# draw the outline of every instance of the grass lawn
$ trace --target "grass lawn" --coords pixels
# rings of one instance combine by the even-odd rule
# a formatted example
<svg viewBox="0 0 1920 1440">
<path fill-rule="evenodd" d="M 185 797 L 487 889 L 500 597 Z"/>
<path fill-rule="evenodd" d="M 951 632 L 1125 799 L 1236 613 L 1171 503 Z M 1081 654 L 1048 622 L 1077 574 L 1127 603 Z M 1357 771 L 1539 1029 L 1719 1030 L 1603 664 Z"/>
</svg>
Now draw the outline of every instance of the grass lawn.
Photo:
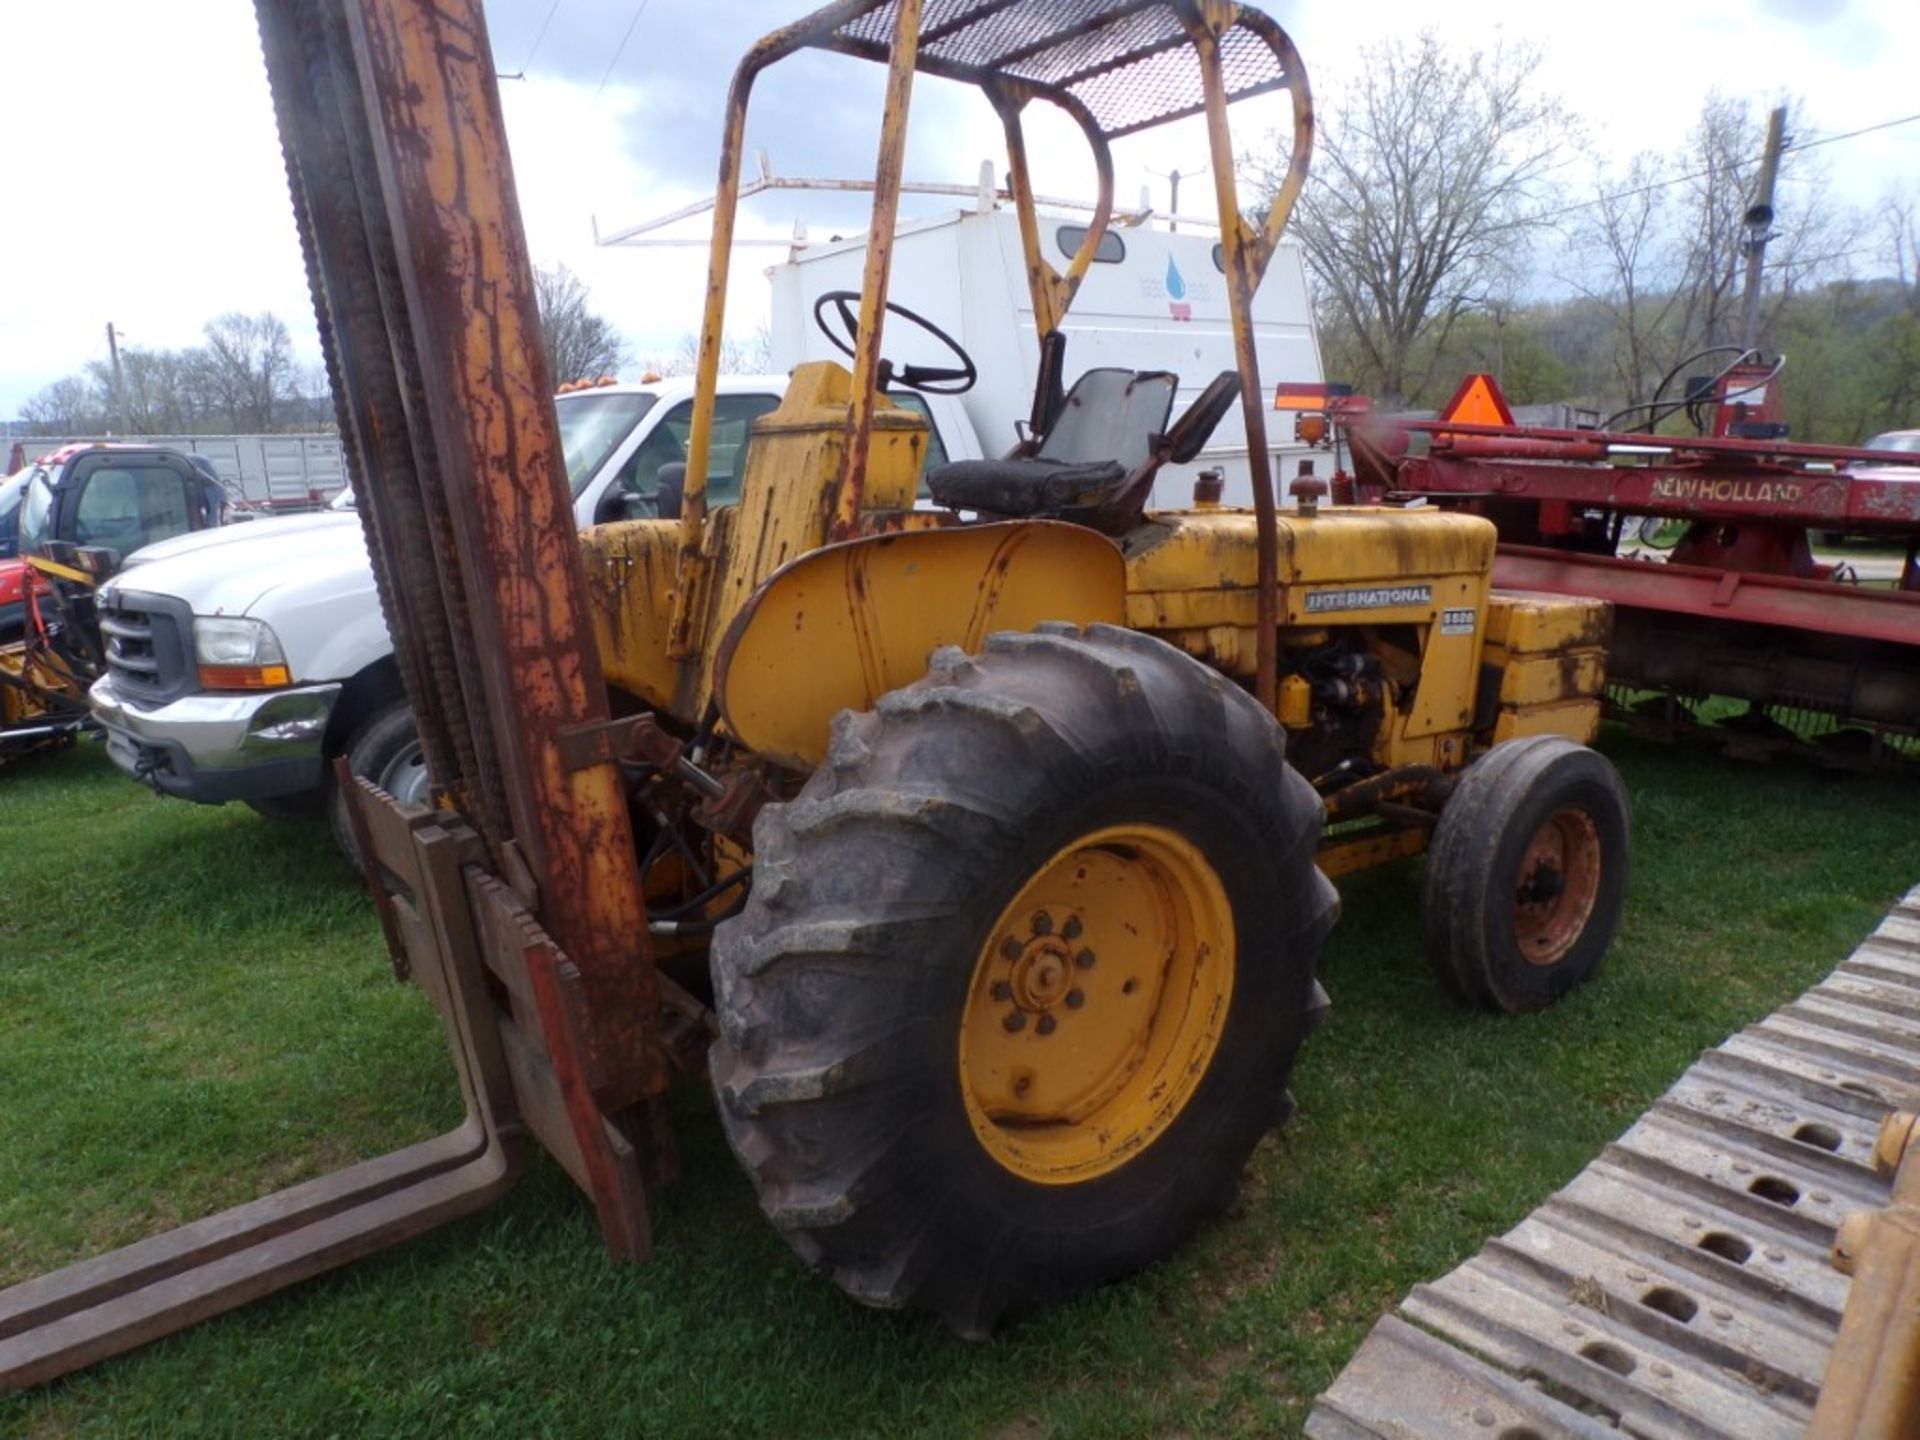
<svg viewBox="0 0 1920 1440">
<path fill-rule="evenodd" d="M 1609 734 L 1634 803 L 1638 858 L 1623 936 L 1599 981 L 1546 1016 L 1494 1020 L 1442 1000 L 1419 955 L 1417 862 L 1353 881 L 1322 971 L 1336 1008 L 1301 1061 L 1296 1125 L 1256 1154 L 1237 1213 L 1157 1270 L 968 1346 L 923 1319 L 864 1311 L 803 1269 L 760 1215 L 697 1090 L 678 1104 L 687 1175 L 659 1201 L 656 1261 L 620 1269 L 603 1260 L 589 1206 L 547 1160 L 494 1210 L 94 1371 L 0 1404 L 0 1435 L 260 1435 L 1057 1436 L 1291 1434 L 1378 1314 L 1412 1284 L 1447 1269 L 1563 1183 L 1704 1049 L 1826 974 L 1920 875 L 1920 783 L 1739 766 L 1702 751 L 1657 749 Z M 323 832 L 157 799 L 125 781 L 90 747 L 0 775 L 0 1285 L 443 1129 L 458 1111 L 437 1022 L 419 993 L 391 983 L 369 906 Z"/>
</svg>

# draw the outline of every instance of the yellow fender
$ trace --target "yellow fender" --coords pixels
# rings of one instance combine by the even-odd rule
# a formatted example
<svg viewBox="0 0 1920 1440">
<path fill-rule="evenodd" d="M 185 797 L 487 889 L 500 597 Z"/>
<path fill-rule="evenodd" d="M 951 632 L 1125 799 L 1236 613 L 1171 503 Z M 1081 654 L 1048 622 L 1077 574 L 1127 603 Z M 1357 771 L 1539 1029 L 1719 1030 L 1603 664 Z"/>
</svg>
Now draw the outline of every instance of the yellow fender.
<svg viewBox="0 0 1920 1440">
<path fill-rule="evenodd" d="M 1124 624 L 1125 572 L 1121 551 L 1108 539 L 1082 527 L 1047 520 L 1011 522 L 894 533 L 829 545 L 785 565 L 764 582 L 728 628 L 717 658 L 712 691 L 729 731 L 749 751 L 795 768 L 814 769 L 827 754 L 832 717 L 842 709 L 869 710 L 881 696 L 923 677 L 931 651 L 948 644 L 976 653 L 991 632 L 1029 630 L 1046 621 Z"/>
</svg>

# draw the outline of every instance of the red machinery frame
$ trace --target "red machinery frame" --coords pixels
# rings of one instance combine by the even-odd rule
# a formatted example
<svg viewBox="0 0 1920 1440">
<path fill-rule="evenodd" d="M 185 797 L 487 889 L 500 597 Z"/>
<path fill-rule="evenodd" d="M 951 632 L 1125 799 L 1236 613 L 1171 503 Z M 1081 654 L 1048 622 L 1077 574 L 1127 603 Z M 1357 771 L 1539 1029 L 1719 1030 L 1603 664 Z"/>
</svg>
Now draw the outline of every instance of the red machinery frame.
<svg viewBox="0 0 1920 1440">
<path fill-rule="evenodd" d="M 1481 422 L 1510 414 L 1491 376 L 1472 376 L 1437 419 L 1378 416 L 1364 397 L 1330 394 L 1296 423 L 1300 436 L 1350 451 L 1353 469 L 1335 468 L 1335 500 L 1394 504 L 1422 500 L 1485 514 L 1501 527 L 1494 579 L 1502 587 L 1604 598 L 1616 606 L 1615 677 L 1623 684 L 1703 698 L 1730 666 L 1701 664 L 1676 684 L 1665 658 L 1646 653 L 1660 647 L 1744 646 L 1738 668 L 1752 675 L 1756 650 L 1780 655 L 1775 675 L 1729 688 L 1740 699 L 1866 723 L 1881 735 L 1920 735 L 1920 456 L 1727 434 L 1724 396 L 1710 436 L 1692 437 Z M 1891 589 L 1854 584 L 1810 549 L 1810 530 L 1900 541 L 1906 553 Z M 1686 529 L 1663 561 L 1623 553 L 1630 518 L 1682 521 Z M 1283 385 L 1276 408 L 1301 408 L 1312 398 Z"/>
</svg>

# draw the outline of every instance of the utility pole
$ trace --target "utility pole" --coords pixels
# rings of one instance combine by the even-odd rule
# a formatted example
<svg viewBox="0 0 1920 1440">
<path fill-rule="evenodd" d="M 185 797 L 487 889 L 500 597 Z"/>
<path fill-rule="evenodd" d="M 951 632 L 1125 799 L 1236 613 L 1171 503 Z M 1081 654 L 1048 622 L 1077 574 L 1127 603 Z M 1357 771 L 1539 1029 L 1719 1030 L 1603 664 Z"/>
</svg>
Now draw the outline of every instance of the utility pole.
<svg viewBox="0 0 1920 1440">
<path fill-rule="evenodd" d="M 1753 200 L 1744 217 L 1747 234 L 1741 245 L 1746 258 L 1745 288 L 1740 344 L 1750 352 L 1757 343 L 1763 259 L 1774 216 L 1773 197 L 1779 162 L 1784 148 L 1786 107 L 1776 107 L 1770 114 L 1767 139 Z"/>
<path fill-rule="evenodd" d="M 114 390 L 114 396 L 120 433 L 124 434 L 128 429 L 124 381 L 115 325 L 110 320 L 106 327 L 106 335 L 110 353 Z"/>
</svg>

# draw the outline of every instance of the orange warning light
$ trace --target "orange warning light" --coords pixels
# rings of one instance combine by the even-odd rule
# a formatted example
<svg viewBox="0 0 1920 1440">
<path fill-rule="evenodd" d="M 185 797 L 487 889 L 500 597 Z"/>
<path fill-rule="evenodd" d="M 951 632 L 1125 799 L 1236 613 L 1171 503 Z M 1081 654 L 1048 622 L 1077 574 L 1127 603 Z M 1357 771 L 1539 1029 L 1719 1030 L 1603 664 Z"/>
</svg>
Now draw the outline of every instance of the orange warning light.
<svg viewBox="0 0 1920 1440">
<path fill-rule="evenodd" d="M 1319 382 L 1282 382 L 1276 389 L 1273 408 L 1282 411 L 1317 411 L 1325 409 L 1330 398 L 1350 393 L 1352 387 L 1343 385 L 1330 385 Z"/>
</svg>

